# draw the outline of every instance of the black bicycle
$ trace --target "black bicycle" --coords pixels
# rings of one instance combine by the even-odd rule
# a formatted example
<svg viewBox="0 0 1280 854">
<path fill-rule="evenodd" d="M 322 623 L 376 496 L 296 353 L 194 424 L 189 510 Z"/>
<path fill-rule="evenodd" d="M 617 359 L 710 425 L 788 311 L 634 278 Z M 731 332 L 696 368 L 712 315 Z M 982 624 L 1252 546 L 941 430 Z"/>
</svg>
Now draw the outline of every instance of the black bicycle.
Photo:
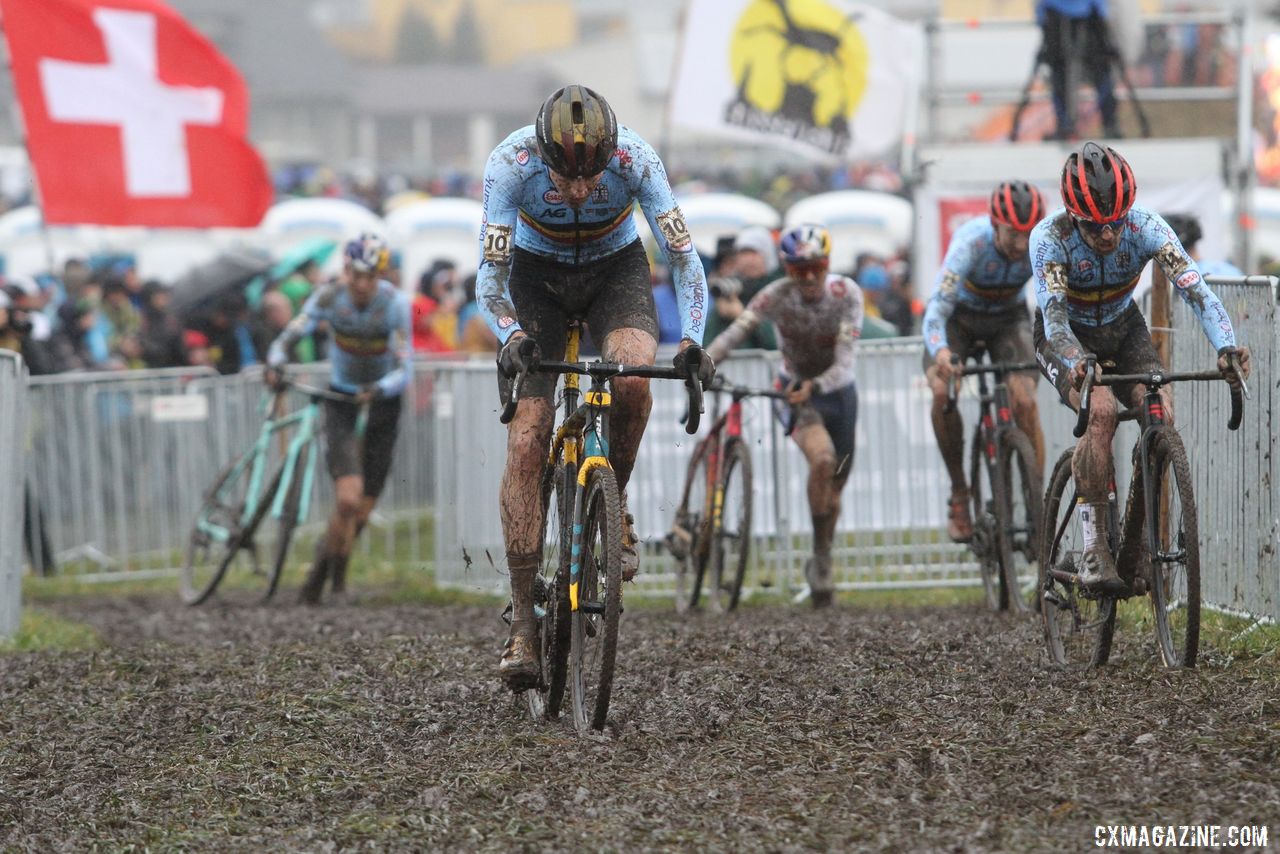
<svg viewBox="0 0 1280 854">
<path fill-rule="evenodd" d="M 961 367 L 959 357 L 952 355 L 954 381 L 948 384 L 947 412 L 955 409 L 960 379 L 964 376 L 977 376 L 980 408 L 970 448 L 969 484 L 973 516 L 973 535 L 969 545 L 978 562 L 987 603 L 993 610 L 1031 611 L 1029 597 L 1023 594 L 1022 575 L 1032 579 L 1038 576 L 1028 565 L 1037 558 L 1042 502 L 1042 474 L 1030 439 L 1013 419 L 1007 380 L 1009 373 L 1039 369 L 1035 363 L 980 363 L 985 350 L 980 343 L 976 351 L 978 363 Z M 994 386 L 988 385 L 988 375 L 994 376 Z"/>
<path fill-rule="evenodd" d="M 1108 661 L 1115 632 L 1118 601 L 1149 594 L 1153 627 L 1162 660 L 1170 668 L 1194 666 L 1198 651 L 1200 623 L 1200 563 L 1197 513 L 1187 454 L 1178 432 L 1167 422 L 1159 389 L 1174 382 L 1224 380 L 1220 371 L 1094 375 L 1095 358 L 1088 356 L 1075 435 L 1078 439 L 1087 427 L 1092 386 L 1140 383 L 1147 387 L 1142 403 L 1120 412 L 1119 420 L 1139 420 L 1142 428 L 1133 450 L 1134 467 L 1122 522 L 1118 514 L 1114 477 L 1111 481 L 1106 536 L 1119 573 L 1130 589 L 1122 596 L 1107 596 L 1087 589 L 1077 581 L 1085 546 L 1076 508 L 1079 496 L 1072 473 L 1073 446 L 1056 463 L 1045 498 L 1045 537 L 1042 544 L 1040 590 L 1045 637 L 1049 653 L 1057 664 L 1076 667 L 1099 666 Z M 1244 386 L 1232 388 L 1228 429 L 1237 430 L 1241 422 Z M 1233 370 L 1239 367 L 1232 356 Z"/>
<path fill-rule="evenodd" d="M 609 414 L 613 398 L 607 384 L 618 376 L 684 380 L 689 398 L 688 433 L 697 432 L 702 408 L 702 385 L 672 367 L 577 361 L 581 325 L 575 320 L 568 325 L 565 361 L 541 361 L 533 371 L 565 375 L 561 422 L 555 433 L 540 483 L 543 508 L 543 566 L 535 586 L 535 614 L 539 623 L 542 678 L 537 688 L 524 692 L 532 716 L 553 719 L 559 714 L 567 682 L 570 691 L 575 725 L 579 731 L 604 728 L 612 693 L 622 601 L 622 503 L 614 471 L 609 462 Z M 500 417 L 504 425 L 513 419 L 527 371 L 515 376 L 511 396 Z M 590 389 L 580 393 L 578 376 L 590 377 Z"/>
</svg>

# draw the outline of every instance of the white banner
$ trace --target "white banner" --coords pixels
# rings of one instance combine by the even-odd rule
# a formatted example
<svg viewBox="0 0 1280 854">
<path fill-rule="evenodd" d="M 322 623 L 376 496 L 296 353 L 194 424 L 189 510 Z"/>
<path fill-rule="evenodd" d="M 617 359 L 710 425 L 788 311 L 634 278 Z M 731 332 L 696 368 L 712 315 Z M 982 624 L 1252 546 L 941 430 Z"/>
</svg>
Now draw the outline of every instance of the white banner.
<svg viewBox="0 0 1280 854">
<path fill-rule="evenodd" d="M 680 126 L 763 142 L 773 142 L 816 156 L 837 159 L 880 153 L 901 142 L 910 111 L 916 108 L 922 72 L 923 36 L 919 26 L 908 25 L 877 9 L 837 0 L 692 0 L 687 16 L 678 74 L 671 98 L 671 122 Z"/>
</svg>

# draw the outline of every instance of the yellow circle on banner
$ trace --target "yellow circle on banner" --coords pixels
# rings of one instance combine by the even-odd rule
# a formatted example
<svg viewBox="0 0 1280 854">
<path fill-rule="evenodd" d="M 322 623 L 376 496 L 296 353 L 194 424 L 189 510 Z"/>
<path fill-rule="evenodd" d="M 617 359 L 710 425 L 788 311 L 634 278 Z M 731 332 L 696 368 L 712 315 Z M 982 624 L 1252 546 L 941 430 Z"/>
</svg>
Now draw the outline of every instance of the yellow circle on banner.
<svg viewBox="0 0 1280 854">
<path fill-rule="evenodd" d="M 864 96 L 868 81 L 869 53 L 865 39 L 854 17 L 846 15 L 825 0 L 753 0 L 742 13 L 732 34 L 729 54 L 731 71 L 740 99 L 765 113 L 777 114 L 818 127 L 845 126 Z"/>
</svg>

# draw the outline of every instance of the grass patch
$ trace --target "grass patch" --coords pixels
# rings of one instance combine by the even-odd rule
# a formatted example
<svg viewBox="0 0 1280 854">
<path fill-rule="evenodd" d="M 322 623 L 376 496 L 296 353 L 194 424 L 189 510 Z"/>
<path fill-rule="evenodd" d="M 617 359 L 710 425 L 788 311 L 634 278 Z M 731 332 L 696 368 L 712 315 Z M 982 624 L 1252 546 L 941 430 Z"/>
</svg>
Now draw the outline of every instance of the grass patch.
<svg viewBox="0 0 1280 854">
<path fill-rule="evenodd" d="M 87 625 L 64 619 L 40 607 L 26 607 L 23 611 L 18 631 L 13 638 L 0 642 L 0 652 L 54 650 L 52 651 L 89 650 L 101 646 L 102 642 L 96 631 Z"/>
</svg>

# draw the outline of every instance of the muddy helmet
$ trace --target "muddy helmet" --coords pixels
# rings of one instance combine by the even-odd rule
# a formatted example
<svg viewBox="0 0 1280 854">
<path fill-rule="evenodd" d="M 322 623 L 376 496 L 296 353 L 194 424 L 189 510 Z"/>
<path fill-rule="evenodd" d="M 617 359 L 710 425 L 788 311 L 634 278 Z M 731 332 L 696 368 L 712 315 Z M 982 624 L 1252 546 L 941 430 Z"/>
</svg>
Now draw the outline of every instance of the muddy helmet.
<svg viewBox="0 0 1280 854">
<path fill-rule="evenodd" d="M 1126 160 L 1112 148 L 1090 141 L 1084 143 L 1079 150 L 1071 154 L 1064 165 L 1061 177 L 1061 192 L 1063 201 L 1069 212 L 1078 218 L 1101 225 L 1121 220 L 1133 205 L 1136 195 L 1136 181 L 1132 170 Z"/>
<path fill-rule="evenodd" d="M 989 198 L 989 214 L 992 222 L 1009 226 L 1020 232 L 1030 231 L 1044 215 L 1046 207 L 1043 197 L 1038 189 L 1025 181 L 1015 180 L 1003 182 L 996 187 Z"/>
<path fill-rule="evenodd" d="M 606 101 L 592 89 L 579 85 L 571 85 L 555 91 L 541 106 L 535 122 L 535 132 L 539 153 L 553 171 L 570 179 L 593 176 L 603 171 L 617 149 L 618 129 L 615 114 Z"/>
</svg>

